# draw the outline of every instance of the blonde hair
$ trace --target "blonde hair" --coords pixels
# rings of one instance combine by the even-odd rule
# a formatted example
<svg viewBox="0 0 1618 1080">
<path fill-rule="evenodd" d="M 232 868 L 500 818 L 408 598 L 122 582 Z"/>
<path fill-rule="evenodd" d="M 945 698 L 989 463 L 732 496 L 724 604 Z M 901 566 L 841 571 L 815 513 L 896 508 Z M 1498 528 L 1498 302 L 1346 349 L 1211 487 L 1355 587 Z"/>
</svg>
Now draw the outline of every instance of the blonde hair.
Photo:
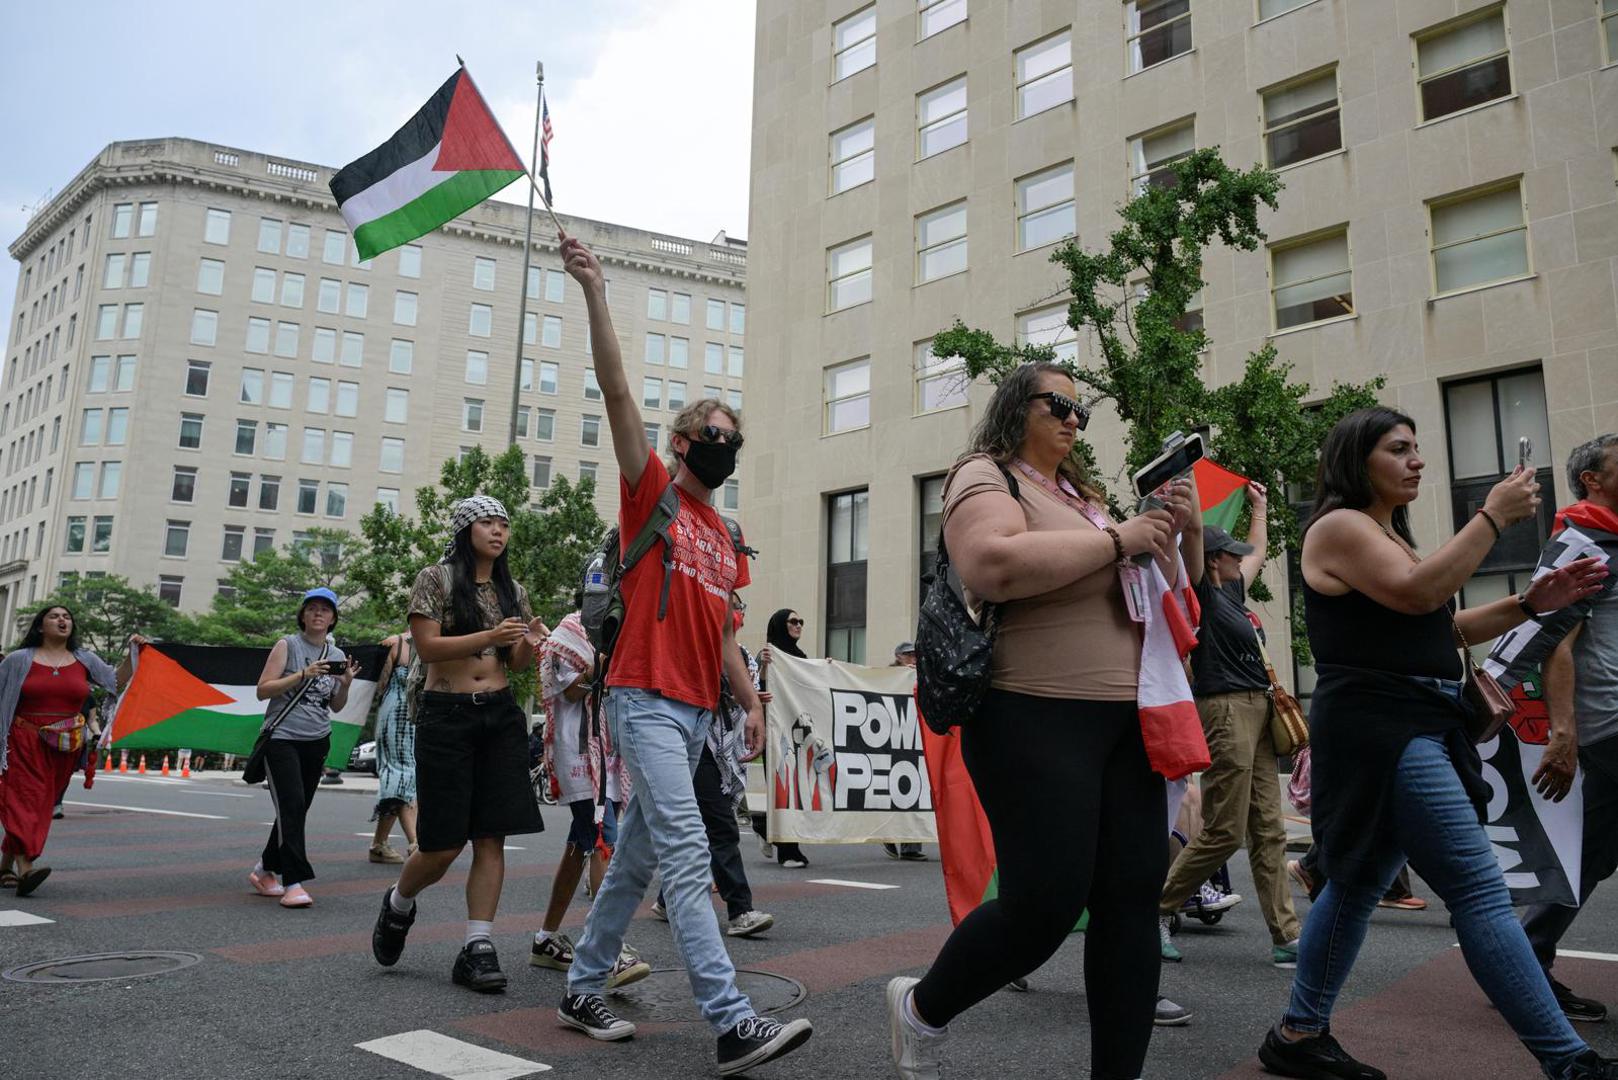
<svg viewBox="0 0 1618 1080">
<path fill-rule="evenodd" d="M 670 454 L 666 464 L 671 475 L 677 470 L 678 462 L 673 455 L 673 437 L 678 434 L 694 440 L 702 428 L 707 425 L 709 415 L 716 410 L 724 414 L 739 431 L 742 425 L 740 414 L 732 407 L 716 398 L 704 398 L 687 405 L 676 417 L 670 427 L 667 445 Z"/>
</svg>

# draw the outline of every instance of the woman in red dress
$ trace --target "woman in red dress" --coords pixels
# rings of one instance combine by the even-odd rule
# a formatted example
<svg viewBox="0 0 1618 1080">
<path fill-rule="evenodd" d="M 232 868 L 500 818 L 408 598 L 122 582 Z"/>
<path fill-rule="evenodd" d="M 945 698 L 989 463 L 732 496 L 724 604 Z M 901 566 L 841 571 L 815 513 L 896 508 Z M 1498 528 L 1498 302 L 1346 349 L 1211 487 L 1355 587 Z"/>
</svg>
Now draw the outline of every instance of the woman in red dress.
<svg viewBox="0 0 1618 1080">
<path fill-rule="evenodd" d="M 56 604 L 36 614 L 22 645 L 0 662 L 0 826 L 6 835 L 0 845 L 0 887 L 15 887 L 20 898 L 32 894 L 51 872 L 49 867 L 37 865 L 48 835 L 56 798 L 72 773 L 88 734 L 82 710 L 93 685 L 113 692 L 129 675 L 128 659 L 116 672 L 95 654 L 79 646 L 73 616 L 67 608 Z M 130 639 L 132 647 L 145 641 L 137 634 Z"/>
</svg>

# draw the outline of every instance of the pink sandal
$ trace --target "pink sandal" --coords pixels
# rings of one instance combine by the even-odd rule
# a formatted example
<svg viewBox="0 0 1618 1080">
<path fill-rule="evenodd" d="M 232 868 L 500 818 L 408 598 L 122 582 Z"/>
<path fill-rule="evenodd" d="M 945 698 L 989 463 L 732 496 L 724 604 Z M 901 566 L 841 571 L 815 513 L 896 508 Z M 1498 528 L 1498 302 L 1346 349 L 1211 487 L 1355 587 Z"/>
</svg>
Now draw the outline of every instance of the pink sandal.
<svg viewBox="0 0 1618 1080">
<path fill-rule="evenodd" d="M 280 900 L 280 906 L 287 908 L 306 908 L 311 906 L 313 901 L 301 884 L 294 884 L 284 890 L 284 894 Z"/>
<path fill-rule="evenodd" d="M 286 891 L 273 872 L 253 870 L 249 872 L 248 879 L 250 884 L 258 895 L 271 898 L 282 897 Z"/>
</svg>

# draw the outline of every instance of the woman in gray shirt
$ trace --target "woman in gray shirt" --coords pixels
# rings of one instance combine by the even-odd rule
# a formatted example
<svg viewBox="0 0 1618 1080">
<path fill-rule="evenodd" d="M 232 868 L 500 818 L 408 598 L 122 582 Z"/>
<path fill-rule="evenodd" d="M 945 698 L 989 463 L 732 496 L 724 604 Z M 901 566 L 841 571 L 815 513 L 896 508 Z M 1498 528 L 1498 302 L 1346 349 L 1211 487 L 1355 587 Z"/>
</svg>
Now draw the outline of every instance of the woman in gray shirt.
<svg viewBox="0 0 1618 1080">
<path fill-rule="evenodd" d="M 275 723 L 266 752 L 266 770 L 276 818 L 260 860 L 249 874 L 249 882 L 260 896 L 278 897 L 282 907 L 303 909 L 313 902 L 302 883 L 316 876 L 307 859 L 304 827 L 330 745 L 331 713 L 343 709 L 357 665 L 328 639 L 338 619 L 337 596 L 325 587 L 310 590 L 304 596 L 297 615 L 300 632 L 283 638 L 273 647 L 257 683 L 258 700 L 268 700 L 265 724 Z"/>
</svg>

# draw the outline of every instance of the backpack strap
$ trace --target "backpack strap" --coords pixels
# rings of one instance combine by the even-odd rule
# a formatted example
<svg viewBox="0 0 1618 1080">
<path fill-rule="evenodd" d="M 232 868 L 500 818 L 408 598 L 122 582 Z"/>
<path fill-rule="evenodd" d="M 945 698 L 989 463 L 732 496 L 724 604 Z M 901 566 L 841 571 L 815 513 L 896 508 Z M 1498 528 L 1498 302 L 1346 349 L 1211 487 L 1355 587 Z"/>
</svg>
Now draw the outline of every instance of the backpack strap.
<svg viewBox="0 0 1618 1080">
<path fill-rule="evenodd" d="M 672 553 L 671 527 L 679 512 L 679 494 L 672 481 L 665 487 L 647 520 L 624 553 L 618 572 L 620 580 L 647 554 L 655 543 L 660 541 L 664 544 L 663 573 L 657 620 L 662 621 L 666 615 L 673 564 Z"/>
</svg>

